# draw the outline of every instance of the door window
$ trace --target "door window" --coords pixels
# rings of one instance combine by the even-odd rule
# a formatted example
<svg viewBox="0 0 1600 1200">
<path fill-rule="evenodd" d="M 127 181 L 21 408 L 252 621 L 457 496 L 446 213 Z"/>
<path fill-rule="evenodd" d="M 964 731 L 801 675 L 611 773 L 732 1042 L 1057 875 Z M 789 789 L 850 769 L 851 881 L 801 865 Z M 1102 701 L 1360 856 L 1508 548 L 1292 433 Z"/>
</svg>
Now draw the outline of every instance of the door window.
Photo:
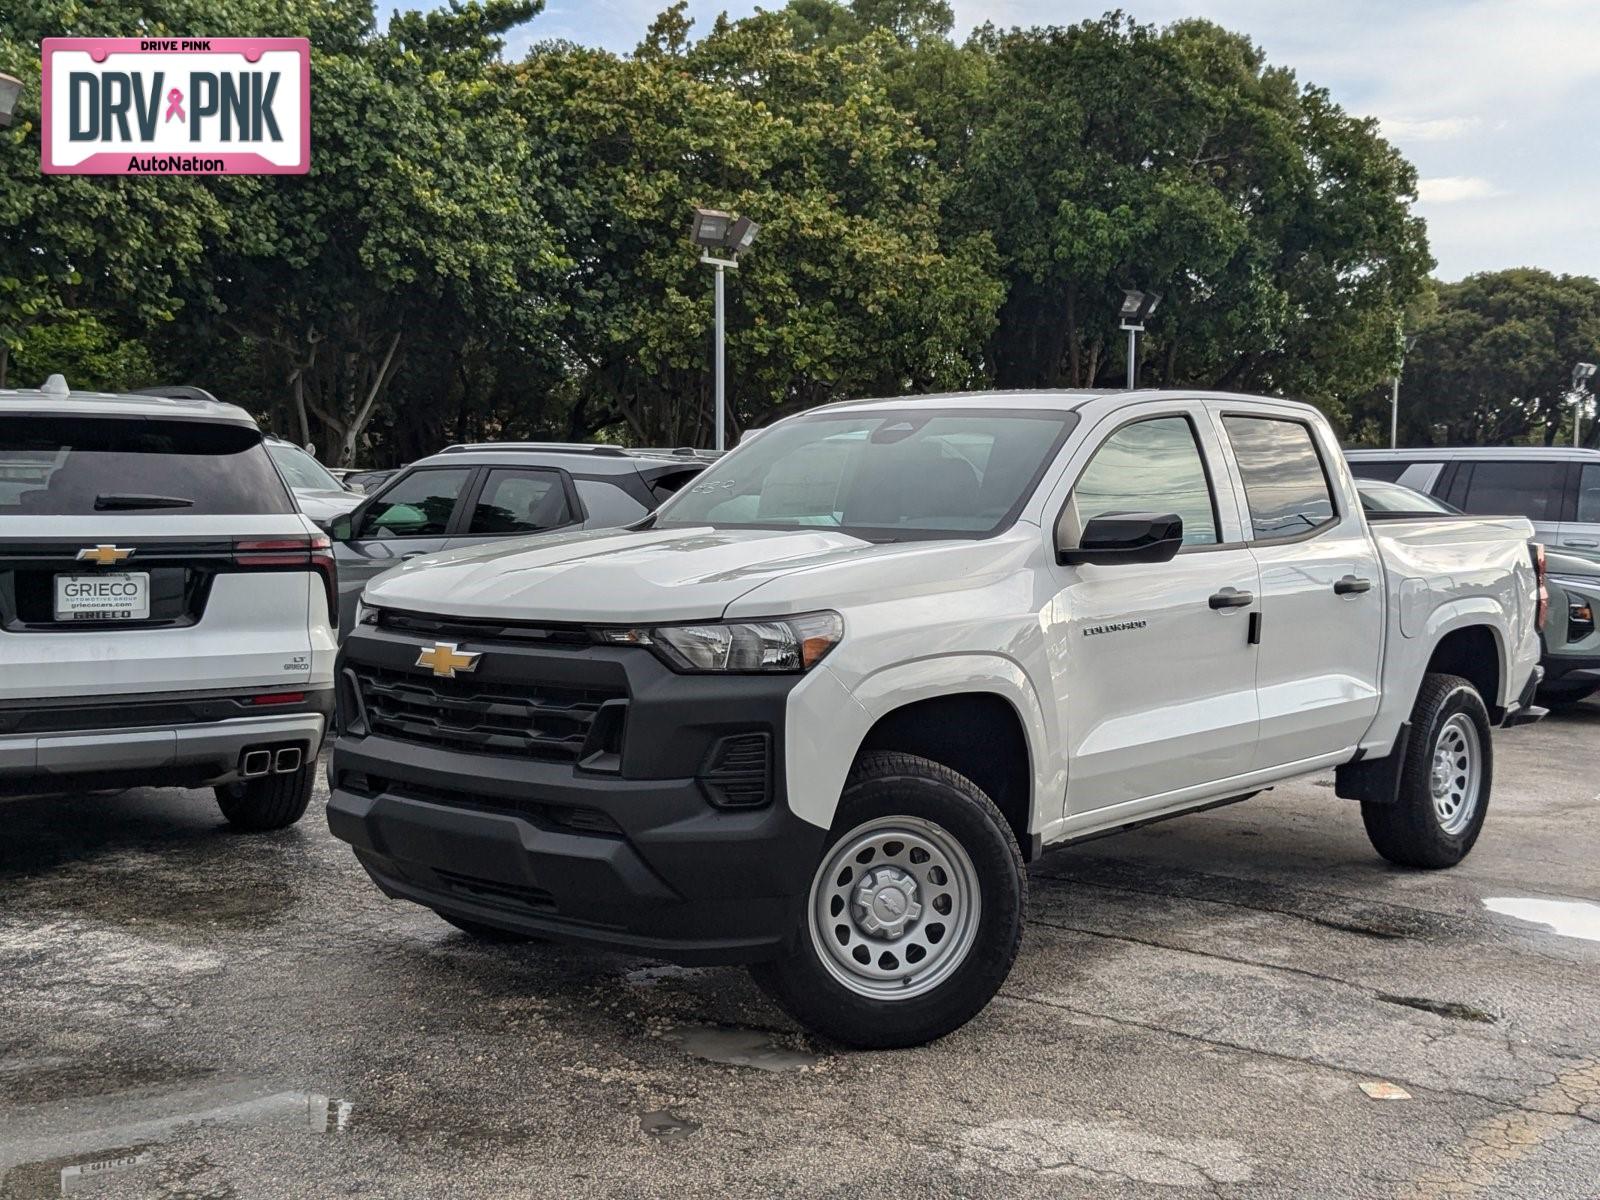
<svg viewBox="0 0 1600 1200">
<path fill-rule="evenodd" d="M 1465 512 L 1481 515 L 1505 515 L 1522 516 L 1534 521 L 1555 521 L 1559 517 L 1563 472 L 1561 463 L 1551 461 L 1490 461 L 1474 463 L 1463 506 Z"/>
<path fill-rule="evenodd" d="M 1173 416 L 1144 420 L 1121 428 L 1106 439 L 1082 473 L 1072 493 L 1067 518 L 1076 523 L 1076 529 L 1066 531 L 1069 537 L 1081 534 L 1083 526 L 1096 517 L 1117 512 L 1176 513 L 1183 521 L 1183 540 L 1186 545 L 1216 544 L 1219 540 L 1214 501 L 1202 456 L 1192 427 L 1186 418 Z"/>
<path fill-rule="evenodd" d="M 593 528 L 625 525 L 647 514 L 646 507 L 614 483 L 607 480 L 576 478 L 574 482 L 581 502 L 585 510 L 588 525 Z"/>
<path fill-rule="evenodd" d="M 490 471 L 474 509 L 467 535 L 486 536 L 542 532 L 572 523 L 573 517 L 561 475 L 553 470 L 496 469 Z"/>
<path fill-rule="evenodd" d="M 1273 418 L 1229 416 L 1223 419 L 1244 486 L 1255 541 L 1269 541 L 1298 537 L 1331 522 L 1337 517 L 1328 479 L 1308 426 L 1297 421 Z"/>
<path fill-rule="evenodd" d="M 363 517 L 358 537 L 380 539 L 445 535 L 452 512 L 471 473 L 471 468 L 420 469 L 401 478 L 379 496 Z"/>
<path fill-rule="evenodd" d="M 1582 467 L 1580 480 L 1576 521 L 1583 523 L 1600 524 L 1600 464 L 1587 464 Z"/>
</svg>

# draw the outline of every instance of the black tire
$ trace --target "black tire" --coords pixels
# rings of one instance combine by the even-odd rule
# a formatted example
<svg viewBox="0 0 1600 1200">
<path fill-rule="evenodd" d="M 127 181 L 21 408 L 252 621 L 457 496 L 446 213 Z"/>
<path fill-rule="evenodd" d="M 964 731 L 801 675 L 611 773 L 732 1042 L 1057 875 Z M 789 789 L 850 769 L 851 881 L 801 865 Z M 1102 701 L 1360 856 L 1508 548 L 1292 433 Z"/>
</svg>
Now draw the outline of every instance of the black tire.
<svg viewBox="0 0 1600 1200">
<path fill-rule="evenodd" d="M 865 1049 L 900 1048 L 928 1043 L 962 1026 L 988 1004 L 1010 972 L 1020 944 L 1027 889 L 1023 861 L 1010 826 L 991 800 L 967 778 L 935 762 L 908 754 L 876 752 L 861 756 L 847 779 L 833 827 L 793 937 L 782 957 L 750 968 L 755 980 L 799 1023 L 834 1042 Z M 820 877 L 838 845 L 869 823 L 887 818 L 906 818 L 958 844 L 967 857 L 978 901 L 975 915 L 967 917 L 970 940 L 962 956 L 952 957 L 943 978 L 929 990 L 907 999 L 882 999 L 862 994 L 840 982 L 812 937 L 812 897 L 829 884 Z M 920 922 L 931 939 L 938 896 L 925 881 L 916 898 L 926 902 Z M 898 854 L 894 832 L 888 832 L 885 854 Z M 853 888 L 878 870 L 870 867 L 847 885 Z M 913 848 L 905 862 L 918 863 L 917 859 Z M 888 941 L 871 945 L 895 949 Z"/>
<path fill-rule="evenodd" d="M 1472 683 L 1462 677 L 1440 674 L 1426 675 L 1412 712 L 1410 740 L 1406 748 L 1397 797 L 1392 803 L 1363 801 L 1362 816 L 1371 843 L 1381 856 L 1398 865 L 1427 869 L 1451 867 L 1465 859 L 1479 837 L 1488 810 L 1493 778 L 1493 750 L 1490 720 L 1484 701 Z M 1441 736 L 1454 718 L 1463 717 L 1477 730 L 1479 776 L 1471 816 L 1458 828 L 1448 828 L 1435 803 L 1433 785 L 1435 757 Z"/>
<path fill-rule="evenodd" d="M 441 919 L 463 932 L 482 942 L 507 944 L 522 943 L 539 940 L 529 935 L 479 922 L 435 909 L 435 912 Z"/>
<path fill-rule="evenodd" d="M 286 828 L 299 820 L 307 809 L 313 789 L 315 759 L 293 772 L 269 775 L 218 786 L 214 790 L 217 802 L 226 820 L 239 830 L 262 832 Z"/>
</svg>

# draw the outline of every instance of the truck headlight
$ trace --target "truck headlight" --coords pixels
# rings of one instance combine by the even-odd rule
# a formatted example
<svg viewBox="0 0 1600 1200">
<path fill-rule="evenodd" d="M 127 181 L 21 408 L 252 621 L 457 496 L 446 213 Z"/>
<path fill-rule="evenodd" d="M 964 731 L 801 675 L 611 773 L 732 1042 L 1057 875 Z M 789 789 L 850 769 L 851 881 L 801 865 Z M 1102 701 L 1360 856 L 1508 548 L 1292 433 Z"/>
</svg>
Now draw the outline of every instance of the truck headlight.
<svg viewBox="0 0 1600 1200">
<path fill-rule="evenodd" d="M 369 606 L 362 601 L 358 599 L 353 620 L 353 625 L 376 624 L 378 619 L 378 610 L 374 607 Z"/>
<path fill-rule="evenodd" d="M 674 669 L 687 672 L 804 672 L 820 662 L 842 638 L 843 620 L 837 612 L 825 611 L 791 617 L 626 629 L 610 628 L 597 631 L 602 642 L 648 646 Z"/>
</svg>

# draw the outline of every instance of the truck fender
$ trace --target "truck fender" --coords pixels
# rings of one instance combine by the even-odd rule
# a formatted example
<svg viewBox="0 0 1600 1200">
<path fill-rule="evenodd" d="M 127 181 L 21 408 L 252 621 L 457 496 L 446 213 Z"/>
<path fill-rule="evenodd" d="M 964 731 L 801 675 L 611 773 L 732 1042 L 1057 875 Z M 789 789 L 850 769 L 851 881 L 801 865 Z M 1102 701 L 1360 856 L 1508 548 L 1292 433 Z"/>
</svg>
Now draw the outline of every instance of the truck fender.
<svg viewBox="0 0 1600 1200">
<path fill-rule="evenodd" d="M 957 654 L 910 660 L 873 672 L 846 691 L 836 675 L 823 687 L 806 686 L 805 712 L 798 711 L 791 698 L 789 747 L 786 757 L 789 803 L 796 815 L 811 823 L 829 828 L 850 767 L 870 730 L 884 715 L 917 701 L 963 694 L 995 694 L 1008 702 L 1021 722 L 1032 774 L 1029 828 L 1032 833 L 1060 817 L 1060 798 L 1065 796 L 1065 771 L 1052 763 L 1044 749 L 1053 744 L 1045 711 L 1028 676 L 1015 661 L 995 654 Z M 1056 811 L 1045 811 L 1042 802 L 1057 797 Z M 828 671 L 825 663 L 816 672 Z"/>
</svg>

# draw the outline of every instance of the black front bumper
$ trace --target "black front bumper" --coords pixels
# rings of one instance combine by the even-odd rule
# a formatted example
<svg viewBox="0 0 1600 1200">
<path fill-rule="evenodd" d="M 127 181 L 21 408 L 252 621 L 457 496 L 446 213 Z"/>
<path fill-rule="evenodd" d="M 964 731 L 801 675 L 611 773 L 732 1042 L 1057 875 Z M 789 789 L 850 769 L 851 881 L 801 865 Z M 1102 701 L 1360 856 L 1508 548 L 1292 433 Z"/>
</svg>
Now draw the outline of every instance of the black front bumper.
<svg viewBox="0 0 1600 1200">
<path fill-rule="evenodd" d="M 607 945 L 686 963 L 755 961 L 773 956 L 797 927 L 826 832 L 792 815 L 783 786 L 784 709 L 794 677 L 677 676 L 641 647 L 533 647 L 472 638 L 469 631 L 453 637 L 461 650 L 483 654 L 472 685 L 484 689 L 551 678 L 626 692 L 626 706 L 620 754 L 567 762 L 430 744 L 408 735 L 361 731 L 361 722 L 344 720 L 333 753 L 328 821 L 333 834 L 351 843 L 361 863 L 384 893 L 479 922 L 535 935 Z M 753 807 L 721 809 L 712 803 L 706 768 L 725 738 L 766 734 L 772 752 L 766 803 Z M 361 628 L 345 644 L 340 667 L 414 670 L 419 648 L 433 642 L 404 632 Z M 351 692 L 341 685 L 341 711 Z"/>
</svg>

